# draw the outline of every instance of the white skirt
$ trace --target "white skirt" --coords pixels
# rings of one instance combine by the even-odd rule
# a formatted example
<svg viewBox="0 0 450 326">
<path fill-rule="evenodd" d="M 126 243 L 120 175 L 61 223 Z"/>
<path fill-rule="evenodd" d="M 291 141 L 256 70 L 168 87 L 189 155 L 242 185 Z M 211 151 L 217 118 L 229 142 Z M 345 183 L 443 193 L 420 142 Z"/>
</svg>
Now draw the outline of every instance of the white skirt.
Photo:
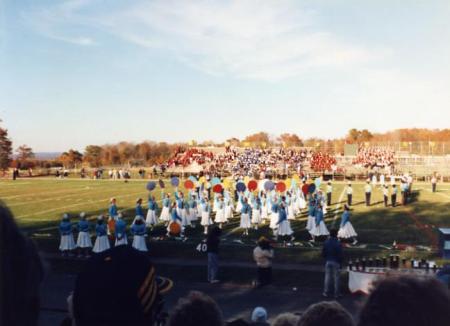
<svg viewBox="0 0 450 326">
<path fill-rule="evenodd" d="M 97 236 L 94 246 L 93 251 L 95 253 L 99 253 L 107 250 L 110 249 L 110 245 L 109 240 L 107 235 L 103 235 L 105 236 Z"/>
<path fill-rule="evenodd" d="M 316 236 L 324 236 L 329 235 L 328 229 L 323 221 L 321 221 L 318 227 L 315 222 L 313 228 L 309 231 L 311 235 Z"/>
<path fill-rule="evenodd" d="M 288 220 L 295 220 L 295 212 L 293 206 L 294 205 L 290 205 L 288 208 Z"/>
<path fill-rule="evenodd" d="M 293 232 L 290 226 L 290 222 L 288 220 L 284 220 L 278 225 L 278 229 L 276 233 L 278 236 L 282 236 L 291 235 Z"/>
<path fill-rule="evenodd" d="M 211 225 L 212 223 L 212 222 L 209 215 L 210 215 L 209 212 L 202 212 L 201 224 L 200 222 L 200 224 L 204 226 Z"/>
<path fill-rule="evenodd" d="M 189 218 L 191 222 L 193 221 L 197 221 L 198 219 L 198 209 L 195 207 L 189 209 Z"/>
<path fill-rule="evenodd" d="M 267 206 L 263 206 L 261 212 L 261 218 L 263 219 L 267 219 L 269 218 L 268 213 L 268 208 Z"/>
<path fill-rule="evenodd" d="M 301 210 L 306 208 L 306 202 L 304 198 L 300 196 L 297 201 L 298 209 Z"/>
<path fill-rule="evenodd" d="M 181 219 L 181 225 L 184 226 L 190 225 L 190 220 L 189 220 L 187 212 L 185 208 L 183 208 L 183 209 L 177 208 L 177 213 L 178 215 Z"/>
<path fill-rule="evenodd" d="M 244 228 L 246 229 L 251 227 L 250 217 L 249 214 L 242 214 L 241 212 L 240 227 L 240 228 Z"/>
<path fill-rule="evenodd" d="M 170 212 L 169 207 L 163 207 L 161 212 L 160 219 L 162 221 L 166 222 L 170 220 Z"/>
<path fill-rule="evenodd" d="M 236 211 L 239 212 L 240 212 L 242 208 L 242 204 L 240 200 L 238 200 L 238 202 L 236 206 Z"/>
<path fill-rule="evenodd" d="M 351 223 L 349 222 L 347 222 L 342 228 L 341 226 L 338 232 L 338 238 L 342 238 L 346 239 L 356 237 L 357 235 Z"/>
<path fill-rule="evenodd" d="M 260 224 L 261 222 L 261 215 L 260 210 L 256 209 L 253 209 L 252 211 L 252 215 L 251 222 L 254 224 Z"/>
<path fill-rule="evenodd" d="M 312 216 L 308 215 L 307 221 L 306 228 L 308 231 L 312 230 L 315 224 L 315 218 Z"/>
<path fill-rule="evenodd" d="M 132 246 L 134 248 L 140 251 L 148 251 L 145 239 L 145 237 L 141 235 L 134 235 Z"/>
<path fill-rule="evenodd" d="M 157 224 L 158 222 L 158 221 L 155 210 L 151 210 L 149 209 L 147 213 L 146 220 L 146 224 L 147 226 L 151 226 Z"/>
<path fill-rule="evenodd" d="M 215 223 L 225 223 L 227 220 L 225 216 L 225 210 L 223 209 L 218 209 L 215 216 Z"/>
<path fill-rule="evenodd" d="M 214 199 L 213 206 L 213 210 L 212 210 L 214 213 L 217 212 L 218 208 L 218 202 L 215 200 Z"/>
<path fill-rule="evenodd" d="M 128 244 L 127 236 L 125 235 L 122 239 L 118 240 L 120 239 L 116 238 L 115 245 L 115 246 L 126 245 Z"/>
<path fill-rule="evenodd" d="M 72 250 L 76 248 L 76 245 L 73 236 L 73 234 L 68 234 L 70 235 L 62 235 L 61 238 L 59 249 L 59 250 L 63 251 L 68 250 Z"/>
<path fill-rule="evenodd" d="M 278 223 L 278 214 L 277 214 L 273 212 L 270 215 L 270 223 L 269 227 L 274 230 L 278 228 L 277 221 Z"/>
<path fill-rule="evenodd" d="M 233 207 L 231 205 L 227 205 L 225 208 L 225 218 L 227 221 L 233 217 Z"/>
<path fill-rule="evenodd" d="M 81 248 L 91 248 L 92 246 L 92 242 L 89 234 L 90 233 L 81 231 L 82 232 L 79 232 L 77 240 L 77 246 Z"/>
</svg>

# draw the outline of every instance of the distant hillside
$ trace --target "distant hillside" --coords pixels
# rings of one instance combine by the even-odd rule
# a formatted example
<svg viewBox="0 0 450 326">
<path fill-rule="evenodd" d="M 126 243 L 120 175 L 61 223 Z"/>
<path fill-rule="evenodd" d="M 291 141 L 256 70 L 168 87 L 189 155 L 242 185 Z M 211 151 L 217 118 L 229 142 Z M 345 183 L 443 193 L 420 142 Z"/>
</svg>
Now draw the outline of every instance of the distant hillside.
<svg viewBox="0 0 450 326">
<path fill-rule="evenodd" d="M 62 152 L 36 152 L 35 154 L 35 158 L 41 160 L 49 160 L 54 159 L 62 154 L 60 153 Z"/>
</svg>

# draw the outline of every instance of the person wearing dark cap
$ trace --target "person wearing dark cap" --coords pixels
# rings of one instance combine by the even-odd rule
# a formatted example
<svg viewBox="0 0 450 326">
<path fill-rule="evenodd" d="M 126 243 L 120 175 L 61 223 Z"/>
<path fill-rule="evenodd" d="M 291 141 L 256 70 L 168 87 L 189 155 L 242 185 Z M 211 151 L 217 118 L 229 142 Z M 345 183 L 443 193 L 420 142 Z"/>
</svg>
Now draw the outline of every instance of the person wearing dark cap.
<svg viewBox="0 0 450 326">
<path fill-rule="evenodd" d="M 85 326 L 89 325 L 104 326 L 126 325 L 135 326 L 150 326 L 160 324 L 164 319 L 163 304 L 164 306 L 163 295 L 169 291 L 173 285 L 171 280 L 156 276 L 155 268 L 147 255 L 128 246 L 118 246 L 94 256 L 88 260 L 83 270 L 77 277 L 73 294 L 68 299 L 70 316 L 76 326 Z"/>
</svg>

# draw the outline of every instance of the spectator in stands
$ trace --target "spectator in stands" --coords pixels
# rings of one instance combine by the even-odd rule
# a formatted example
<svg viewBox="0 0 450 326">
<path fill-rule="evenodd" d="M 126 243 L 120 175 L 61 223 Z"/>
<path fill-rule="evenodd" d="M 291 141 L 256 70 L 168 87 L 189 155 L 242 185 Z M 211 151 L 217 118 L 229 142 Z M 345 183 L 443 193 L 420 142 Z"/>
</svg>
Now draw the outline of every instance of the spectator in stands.
<svg viewBox="0 0 450 326">
<path fill-rule="evenodd" d="M 306 311 L 305 310 L 296 326 L 354 326 L 355 324 L 353 319 L 349 312 L 338 303 L 336 302 L 319 302 L 321 303 L 314 304 L 308 307 Z"/>
<path fill-rule="evenodd" d="M 262 307 L 256 307 L 253 311 L 251 317 L 251 321 L 250 325 L 255 326 L 268 326 L 271 325 L 267 322 L 268 316 L 266 309 Z"/>
<path fill-rule="evenodd" d="M 168 326 L 197 326 L 201 325 L 216 326 L 220 326 L 224 325 L 224 322 L 221 310 L 217 304 L 212 298 L 205 294 L 197 291 L 192 291 L 185 297 L 180 299 L 174 309 L 171 311 L 169 319 Z"/>
<path fill-rule="evenodd" d="M 257 265 L 257 286 L 260 287 L 270 284 L 272 281 L 272 260 L 274 256 L 274 252 L 272 247 L 268 239 L 264 237 L 261 237 L 258 242 L 257 247 L 254 249 L 253 254 L 254 259 Z"/>
<path fill-rule="evenodd" d="M 158 324 L 166 318 L 163 309 L 163 295 L 171 289 L 173 284 L 170 280 L 162 278 L 156 276 L 155 269 L 147 255 L 128 246 L 118 246 L 94 256 L 87 262 L 83 270 L 76 279 L 74 292 L 68 299 L 70 317 L 77 326 L 96 325 L 124 325 L 149 326 Z"/>
<path fill-rule="evenodd" d="M 218 257 L 219 252 L 220 238 L 222 230 L 218 226 L 214 226 L 211 230 L 207 237 L 207 242 L 206 240 L 207 245 L 208 267 L 208 282 L 212 283 L 216 283 L 220 282 L 218 279 L 219 259 L 219 255 Z"/>
<path fill-rule="evenodd" d="M 297 325 L 300 318 L 299 316 L 292 313 L 283 313 L 279 315 L 278 315 L 271 324 L 271 326 L 295 326 Z"/>
<path fill-rule="evenodd" d="M 40 305 L 39 294 L 39 287 L 44 275 L 43 265 L 33 242 L 23 236 L 19 230 L 10 211 L 0 203 L 0 325 L 37 325 L 39 314 Z"/>
<path fill-rule="evenodd" d="M 323 297 L 329 297 L 332 292 L 331 288 L 334 282 L 334 296 L 336 299 L 341 296 L 340 291 L 340 284 L 339 280 L 340 276 L 340 269 L 342 262 L 343 256 L 342 247 L 337 237 L 338 230 L 334 229 L 331 229 L 329 239 L 325 241 L 322 252 L 322 255 L 325 260 L 325 273 L 324 288 Z"/>
<path fill-rule="evenodd" d="M 440 326 L 449 325 L 450 317 L 450 296 L 449 292 L 442 283 L 433 278 L 421 278 L 409 276 L 402 276 L 398 277 L 389 277 L 378 282 L 361 311 L 358 326 L 391 326 L 404 325 L 427 326 Z"/>
</svg>

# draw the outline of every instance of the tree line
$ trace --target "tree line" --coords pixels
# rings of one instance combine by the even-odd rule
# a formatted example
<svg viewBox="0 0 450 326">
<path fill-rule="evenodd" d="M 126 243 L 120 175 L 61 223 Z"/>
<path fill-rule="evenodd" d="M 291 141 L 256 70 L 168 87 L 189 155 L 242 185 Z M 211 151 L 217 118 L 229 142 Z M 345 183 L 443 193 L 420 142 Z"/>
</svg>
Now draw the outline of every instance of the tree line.
<svg viewBox="0 0 450 326">
<path fill-rule="evenodd" d="M 359 130 L 354 128 L 349 130 L 345 137 L 332 139 L 314 138 L 301 139 L 296 133 L 285 133 L 275 136 L 263 131 L 249 135 L 241 139 L 234 137 L 228 139 L 222 143 L 215 143 L 211 141 L 207 141 L 200 143 L 195 142 L 170 144 L 165 142 L 158 142 L 146 141 L 138 143 L 122 142 L 116 144 L 96 145 L 89 145 L 81 152 L 75 149 L 69 149 L 53 160 L 37 160 L 31 146 L 21 145 L 16 148 L 13 160 L 13 145 L 6 129 L 0 126 L 0 170 L 5 170 L 11 167 L 17 167 L 23 169 L 37 167 L 45 168 L 56 167 L 72 168 L 87 165 L 94 168 L 103 166 L 122 165 L 136 166 L 162 164 L 166 162 L 180 147 L 185 148 L 192 146 L 202 147 L 211 146 L 232 146 L 266 148 L 277 146 L 286 148 L 299 147 L 307 147 L 333 153 L 343 153 L 344 145 L 349 143 L 369 145 L 373 143 L 379 143 L 400 142 L 411 149 L 411 142 L 427 142 L 431 144 L 438 142 L 450 142 L 450 129 L 405 128 L 381 133 L 373 133 L 366 129 Z"/>
</svg>

